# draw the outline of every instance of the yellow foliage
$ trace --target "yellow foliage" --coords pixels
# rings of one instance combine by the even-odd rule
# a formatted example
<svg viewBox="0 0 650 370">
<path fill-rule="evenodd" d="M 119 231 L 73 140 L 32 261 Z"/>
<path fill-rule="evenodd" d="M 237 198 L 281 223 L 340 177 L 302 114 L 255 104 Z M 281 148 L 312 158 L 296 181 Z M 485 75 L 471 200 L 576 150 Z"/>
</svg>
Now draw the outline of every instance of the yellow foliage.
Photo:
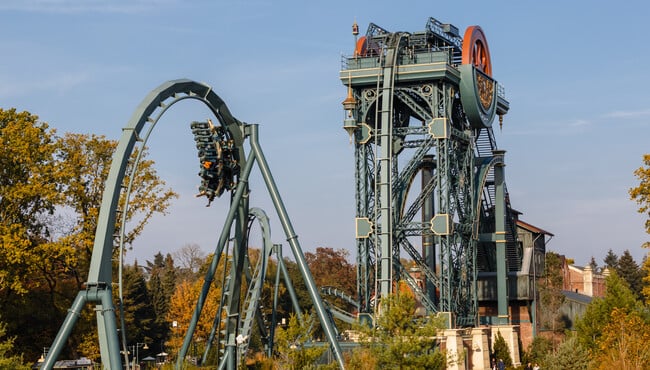
<svg viewBox="0 0 650 370">
<path fill-rule="evenodd" d="M 203 284 L 203 280 L 198 280 L 193 282 L 185 281 L 177 284 L 174 294 L 171 298 L 169 312 L 167 318 L 169 322 L 176 322 L 177 326 L 173 328 L 169 341 L 166 348 L 180 349 L 194 312 Z M 194 338 L 201 338 L 204 342 L 208 337 L 215 317 L 217 312 L 221 296 L 221 291 L 220 287 L 213 284 L 205 301 L 201 315 L 194 334 Z M 222 328 L 224 323 L 222 316 Z"/>
<path fill-rule="evenodd" d="M 599 352 L 596 357 L 596 361 L 599 369 L 637 369 L 641 370 L 650 368 L 650 348 L 648 344 L 650 341 L 650 326 L 634 311 L 628 313 L 625 309 L 615 308 L 611 313 L 611 322 L 607 324 L 603 330 L 603 334 L 599 342 Z"/>
</svg>

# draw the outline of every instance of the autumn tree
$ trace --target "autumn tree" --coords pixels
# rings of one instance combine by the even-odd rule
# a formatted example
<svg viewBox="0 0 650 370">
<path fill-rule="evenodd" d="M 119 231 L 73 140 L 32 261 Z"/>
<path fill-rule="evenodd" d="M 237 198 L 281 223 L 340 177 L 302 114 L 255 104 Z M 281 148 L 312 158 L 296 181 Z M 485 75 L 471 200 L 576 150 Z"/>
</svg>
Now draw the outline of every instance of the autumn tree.
<svg viewBox="0 0 650 370">
<path fill-rule="evenodd" d="M 18 112 L 14 109 L 6 110 L 0 109 L 0 144 L 2 148 L 0 152 L 0 292 L 5 296 L 12 293 L 23 294 L 34 287 L 35 281 L 27 281 L 25 277 L 31 277 L 39 274 L 39 267 L 47 264 L 47 258 L 60 256 L 45 243 L 53 231 L 49 222 L 54 212 L 60 186 L 55 179 L 54 143 L 55 131 L 49 128 L 48 123 L 38 122 L 38 117 L 27 112 Z M 0 312 L 4 310 L 0 302 Z"/>
<path fill-rule="evenodd" d="M 356 267 L 348 262 L 349 252 L 343 249 L 335 250 L 333 248 L 317 247 L 315 253 L 305 252 L 305 258 L 317 286 L 322 287 L 332 287 L 341 291 L 351 297 L 353 297 L 356 291 Z M 325 296 L 327 301 L 345 310 L 351 311 L 355 308 L 346 301 L 340 298 Z M 344 323 L 339 323 L 340 327 Z"/>
<path fill-rule="evenodd" d="M 349 252 L 343 249 L 335 250 L 333 248 L 317 247 L 315 253 L 305 252 L 305 258 L 316 283 L 319 286 L 329 286 L 338 288 L 351 295 L 356 291 L 356 270 L 354 266 L 348 262 Z"/>
<path fill-rule="evenodd" d="M 619 309 L 629 312 L 640 310 L 641 306 L 634 295 L 630 290 L 626 282 L 614 272 L 606 278 L 607 291 L 603 298 L 594 298 L 592 302 L 588 305 L 584 313 L 576 322 L 575 326 L 579 342 L 586 349 L 592 353 L 596 353 L 598 349 L 598 344 L 602 337 L 604 328 L 611 322 L 611 314 L 615 309 Z"/>
<path fill-rule="evenodd" d="M 639 182 L 638 186 L 630 189 L 629 192 L 631 199 L 636 201 L 639 206 L 638 211 L 640 213 L 647 214 L 647 219 L 645 222 L 645 226 L 646 232 L 650 234 L 650 154 L 644 154 L 643 159 L 644 165 L 634 171 L 634 175 L 638 178 Z"/>
<path fill-rule="evenodd" d="M 116 143 L 101 136 L 69 134 L 60 137 L 45 123 L 38 121 L 38 117 L 27 112 L 0 109 L 0 141 L 3 149 L 0 154 L 0 256 L 0 310 L 7 315 L 9 335 L 22 334 L 16 339 L 30 356 L 40 353 L 55 335 L 76 293 L 86 279 L 104 185 Z M 153 213 L 164 213 L 175 194 L 164 186 L 145 152 L 134 181 L 127 221 L 129 229 L 125 230 L 127 245 L 139 234 Z M 90 327 L 93 314 L 87 316 L 84 311 L 69 342 L 70 353 L 63 355 L 75 355 L 79 340 Z"/>
<path fill-rule="evenodd" d="M 165 321 L 176 324 L 172 329 L 168 340 L 165 347 L 171 352 L 173 356 L 177 355 L 176 351 L 181 348 L 186 333 L 195 309 L 203 284 L 203 279 L 197 279 L 193 281 L 187 280 L 183 280 L 177 283 L 169 304 L 169 309 Z M 211 288 L 205 300 L 201 315 L 194 332 L 194 339 L 204 341 L 208 339 L 211 331 L 212 326 L 217 314 L 222 314 L 224 313 L 217 313 L 219 305 L 221 301 L 221 288 L 224 265 L 226 258 L 222 256 L 218 265 Z M 208 255 L 201 266 L 209 265 L 212 259 L 212 255 Z M 224 329 L 224 317 L 221 318 L 222 328 L 217 328 L 217 332 Z"/>
<path fill-rule="evenodd" d="M 610 321 L 604 326 L 602 335 L 597 342 L 598 346 L 593 367 L 595 369 L 650 369 L 650 346 L 647 345 L 650 341 L 650 325 L 643 319 L 638 311 L 629 311 L 623 308 L 614 308 L 610 315 Z"/>
<path fill-rule="evenodd" d="M 58 242 L 63 247 L 70 247 L 80 256 L 79 265 L 73 268 L 80 283 L 85 281 L 85 276 L 92 252 L 96 224 L 103 195 L 105 182 L 108 176 L 117 142 L 107 139 L 103 136 L 67 133 L 57 141 L 56 157 L 59 168 L 58 176 L 62 185 L 61 204 L 74 212 L 68 214 L 67 224 L 71 227 Z M 129 229 L 123 230 L 125 243 L 127 248 L 142 231 L 149 220 L 156 213 L 165 214 L 172 199 L 178 196 L 170 189 L 165 187 L 165 183 L 157 174 L 152 160 L 147 159 L 147 153 L 144 152 L 136 170 L 130 169 L 126 173 L 133 173 L 134 178 L 126 219 Z M 119 204 L 125 204 L 124 193 Z M 138 153 L 132 153 L 133 160 Z"/>
<path fill-rule="evenodd" d="M 650 234 L 650 154 L 645 154 L 643 157 L 643 165 L 634 171 L 634 175 L 638 178 L 639 182 L 638 186 L 630 189 L 629 192 L 631 199 L 636 201 L 639 206 L 638 212 L 646 215 L 647 217 L 644 225 L 645 227 L 646 233 Z M 645 299 L 650 302 L 650 259 L 646 258 L 643 263 L 644 276 L 643 279 L 644 284 L 642 290 L 643 295 L 647 298 Z M 650 242 L 645 242 L 643 245 L 644 248 L 650 249 Z"/>
</svg>

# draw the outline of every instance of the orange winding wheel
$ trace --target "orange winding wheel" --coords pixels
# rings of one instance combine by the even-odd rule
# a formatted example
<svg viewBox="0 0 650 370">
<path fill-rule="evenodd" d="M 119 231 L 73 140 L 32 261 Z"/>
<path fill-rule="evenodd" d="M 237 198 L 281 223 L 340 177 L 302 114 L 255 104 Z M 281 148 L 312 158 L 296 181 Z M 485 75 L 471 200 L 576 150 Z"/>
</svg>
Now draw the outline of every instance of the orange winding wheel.
<svg viewBox="0 0 650 370">
<path fill-rule="evenodd" d="M 492 68 L 488 45 L 484 34 L 480 26 L 471 26 L 466 29 L 463 39 L 462 50 L 462 64 L 472 64 L 484 73 L 491 77 L 492 75 Z"/>
</svg>

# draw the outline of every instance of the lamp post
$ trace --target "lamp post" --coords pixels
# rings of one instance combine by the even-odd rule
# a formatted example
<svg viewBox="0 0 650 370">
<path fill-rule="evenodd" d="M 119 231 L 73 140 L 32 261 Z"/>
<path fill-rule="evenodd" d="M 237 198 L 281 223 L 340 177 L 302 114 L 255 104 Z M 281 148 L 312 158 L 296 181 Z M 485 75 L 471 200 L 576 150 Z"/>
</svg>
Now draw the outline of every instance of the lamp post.
<svg viewBox="0 0 650 370">
<path fill-rule="evenodd" d="M 140 366 L 139 365 L 139 349 L 141 346 L 144 350 L 148 350 L 149 348 L 146 343 L 139 343 L 139 342 L 134 345 L 130 346 L 132 353 L 136 353 L 135 354 L 133 369 L 136 369 L 136 363 L 137 365 L 137 369 L 139 370 Z"/>
</svg>

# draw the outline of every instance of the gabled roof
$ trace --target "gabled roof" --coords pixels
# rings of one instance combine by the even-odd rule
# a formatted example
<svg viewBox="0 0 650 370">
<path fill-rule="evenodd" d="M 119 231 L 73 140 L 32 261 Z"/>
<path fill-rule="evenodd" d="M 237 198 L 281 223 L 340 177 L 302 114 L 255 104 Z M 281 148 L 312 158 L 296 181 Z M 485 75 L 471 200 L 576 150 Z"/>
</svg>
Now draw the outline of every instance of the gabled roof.
<svg viewBox="0 0 650 370">
<path fill-rule="evenodd" d="M 517 220 L 517 226 L 527 230 L 534 233 L 543 234 L 553 237 L 555 235 L 551 233 L 540 228 L 534 226 L 521 220 Z"/>
</svg>

